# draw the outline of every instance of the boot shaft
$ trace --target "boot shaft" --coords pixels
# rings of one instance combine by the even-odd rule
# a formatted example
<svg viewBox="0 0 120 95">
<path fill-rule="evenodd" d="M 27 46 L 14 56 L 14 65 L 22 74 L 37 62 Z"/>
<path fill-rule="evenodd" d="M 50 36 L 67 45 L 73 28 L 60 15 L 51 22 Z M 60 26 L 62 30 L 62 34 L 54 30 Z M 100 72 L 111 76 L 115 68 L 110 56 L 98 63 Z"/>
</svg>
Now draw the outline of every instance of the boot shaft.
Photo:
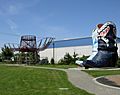
<svg viewBox="0 0 120 95">
<path fill-rule="evenodd" d="M 117 39 L 116 34 L 116 27 L 114 23 L 110 22 L 106 22 L 98 31 L 98 50 L 102 50 L 113 51 L 117 51 L 117 46 L 116 37 Z"/>
</svg>

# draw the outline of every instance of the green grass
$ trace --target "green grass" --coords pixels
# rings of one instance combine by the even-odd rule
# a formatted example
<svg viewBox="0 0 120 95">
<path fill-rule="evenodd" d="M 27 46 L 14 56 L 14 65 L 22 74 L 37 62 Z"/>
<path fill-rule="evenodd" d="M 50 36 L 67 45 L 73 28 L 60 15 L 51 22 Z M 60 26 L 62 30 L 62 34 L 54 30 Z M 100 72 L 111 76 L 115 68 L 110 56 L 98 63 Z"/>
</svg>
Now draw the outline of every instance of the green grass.
<svg viewBox="0 0 120 95">
<path fill-rule="evenodd" d="M 36 66 L 44 67 L 57 68 L 61 68 L 65 69 L 72 68 L 76 68 L 78 66 L 74 64 L 68 65 L 61 65 L 57 64 L 51 65 L 53 64 L 49 64 L 47 65 L 38 65 Z"/>
<path fill-rule="evenodd" d="M 94 77 L 104 76 L 111 75 L 119 75 L 120 74 L 120 70 L 83 70 Z"/>
<path fill-rule="evenodd" d="M 51 64 L 38 64 L 34 65 L 30 64 L 33 66 L 48 67 L 53 68 L 60 68 L 65 69 L 72 68 L 76 68 L 79 67 L 75 64 L 64 65 L 54 64 L 55 65 Z M 9 64 L 14 64 L 11 62 L 12 63 L 0 62 L 0 65 Z"/>
<path fill-rule="evenodd" d="M 83 90 L 79 89 L 75 87 L 68 81 L 66 73 L 63 71 L 51 70 L 39 69 L 23 67 L 9 67 L 0 65 L 0 95 L 92 95 Z M 62 90 L 59 88 L 69 88 L 67 89 L 62 89 Z"/>
</svg>

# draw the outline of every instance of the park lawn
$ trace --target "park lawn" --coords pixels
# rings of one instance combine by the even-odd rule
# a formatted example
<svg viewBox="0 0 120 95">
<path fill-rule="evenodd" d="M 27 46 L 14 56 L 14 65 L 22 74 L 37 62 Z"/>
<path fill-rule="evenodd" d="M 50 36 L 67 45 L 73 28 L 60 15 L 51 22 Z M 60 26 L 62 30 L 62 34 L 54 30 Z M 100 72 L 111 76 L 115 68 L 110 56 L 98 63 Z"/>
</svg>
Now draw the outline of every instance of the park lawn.
<svg viewBox="0 0 120 95">
<path fill-rule="evenodd" d="M 67 69 L 70 68 L 77 68 L 77 65 L 75 64 L 65 65 L 53 64 L 55 65 L 49 64 L 47 65 L 38 65 L 36 66 L 44 67 L 57 68 Z"/>
<path fill-rule="evenodd" d="M 93 76 L 93 77 L 97 77 L 111 75 L 120 75 L 120 70 L 82 70 L 84 71 Z"/>
<path fill-rule="evenodd" d="M 56 64 L 35 64 L 37 65 L 32 64 L 29 66 L 35 66 L 44 67 L 57 68 L 65 69 L 72 68 L 76 68 L 79 67 L 75 64 L 64 65 Z M 1 62 L 0 65 L 10 64 L 11 63 L 7 63 Z M 11 64 L 13 64 L 12 62 Z"/>
<path fill-rule="evenodd" d="M 75 87 L 68 81 L 66 73 L 63 71 L 53 70 L 49 70 L 36 68 L 18 67 L 11 67 L 0 65 L 0 95 L 93 95 L 91 94 L 90 94 L 85 91 Z"/>
</svg>

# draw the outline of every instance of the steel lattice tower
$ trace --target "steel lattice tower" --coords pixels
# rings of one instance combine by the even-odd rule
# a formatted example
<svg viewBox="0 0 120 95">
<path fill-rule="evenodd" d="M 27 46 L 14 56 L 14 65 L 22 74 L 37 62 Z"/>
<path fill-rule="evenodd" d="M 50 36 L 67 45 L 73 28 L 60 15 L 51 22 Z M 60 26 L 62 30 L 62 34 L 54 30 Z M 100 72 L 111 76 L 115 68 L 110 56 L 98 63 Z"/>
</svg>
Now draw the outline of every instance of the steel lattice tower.
<svg viewBox="0 0 120 95">
<path fill-rule="evenodd" d="M 13 51 L 16 52 L 14 51 L 19 51 L 19 53 L 21 53 L 19 57 L 19 62 L 21 62 L 22 55 L 25 54 L 26 55 L 25 58 L 22 59 L 22 61 L 28 61 L 26 63 L 28 64 L 32 62 L 34 63 L 38 62 L 37 61 L 38 52 L 45 50 L 47 47 L 48 49 L 48 47 L 52 42 L 54 38 L 50 37 L 48 37 L 41 39 L 38 41 L 36 40 L 36 36 L 32 35 L 25 35 L 21 36 L 20 44 L 18 45 L 17 45 L 13 43 L 4 44 L 7 46 Z M 28 55 L 30 55 L 31 56 L 32 54 L 32 59 L 34 60 L 31 61 Z"/>
</svg>

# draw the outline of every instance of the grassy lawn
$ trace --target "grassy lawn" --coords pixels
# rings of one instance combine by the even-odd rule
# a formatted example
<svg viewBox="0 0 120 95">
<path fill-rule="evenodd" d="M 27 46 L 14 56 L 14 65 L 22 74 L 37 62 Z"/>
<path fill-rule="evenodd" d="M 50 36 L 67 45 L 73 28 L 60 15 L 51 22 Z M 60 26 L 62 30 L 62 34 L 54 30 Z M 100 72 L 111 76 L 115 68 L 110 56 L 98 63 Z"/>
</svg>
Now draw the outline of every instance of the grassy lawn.
<svg viewBox="0 0 120 95">
<path fill-rule="evenodd" d="M 34 66 L 46 67 L 55 68 L 60 68 L 65 69 L 72 68 L 76 68 L 79 67 L 75 64 L 65 65 L 53 64 L 55 65 L 49 64 L 37 64 L 35 65 L 31 65 Z M 9 64 L 11 63 L 8 63 L 0 62 L 0 65 Z M 12 62 L 11 64 L 13 64 Z"/>
<path fill-rule="evenodd" d="M 79 89 L 75 87 L 68 81 L 66 73 L 63 71 L 52 70 L 38 69 L 33 68 L 19 67 L 9 67 L 0 65 L 0 95 L 92 95 L 83 90 Z"/>
<path fill-rule="evenodd" d="M 83 70 L 94 77 L 104 76 L 109 75 L 119 75 L 120 74 L 120 70 Z"/>
<path fill-rule="evenodd" d="M 77 68 L 77 65 L 73 64 L 75 65 L 71 64 L 73 65 L 63 65 L 53 64 L 55 65 L 50 64 L 48 65 L 38 65 L 36 66 L 45 67 L 58 68 L 68 69 L 69 68 Z"/>
</svg>

